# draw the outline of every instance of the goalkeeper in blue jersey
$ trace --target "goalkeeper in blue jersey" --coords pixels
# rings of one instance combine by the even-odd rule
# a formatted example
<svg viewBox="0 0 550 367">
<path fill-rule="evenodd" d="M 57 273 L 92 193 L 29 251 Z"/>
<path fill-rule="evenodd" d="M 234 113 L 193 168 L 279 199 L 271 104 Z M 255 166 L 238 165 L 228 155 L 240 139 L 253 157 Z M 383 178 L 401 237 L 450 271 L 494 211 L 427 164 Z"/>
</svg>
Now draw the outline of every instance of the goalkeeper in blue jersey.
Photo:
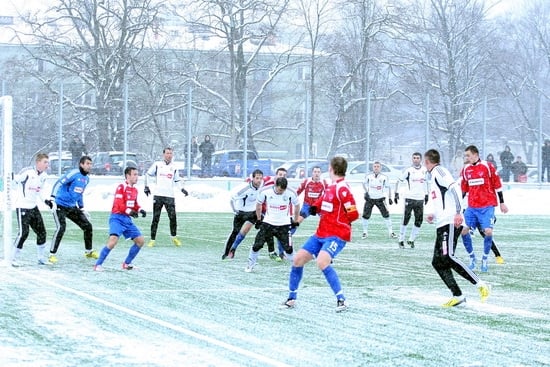
<svg viewBox="0 0 550 367">
<path fill-rule="evenodd" d="M 49 262 L 54 263 L 58 261 L 56 255 L 59 246 L 66 229 L 66 218 L 70 219 L 82 229 L 84 234 L 85 257 L 96 259 L 98 258 L 98 253 L 92 249 L 93 230 L 89 214 L 84 210 L 83 194 L 89 182 L 89 175 L 92 165 L 92 159 L 88 156 L 82 156 L 79 161 L 79 167 L 70 171 L 58 179 L 52 190 L 52 199 L 46 200 L 46 204 L 52 209 L 56 229 L 54 233 L 50 249 Z"/>
</svg>

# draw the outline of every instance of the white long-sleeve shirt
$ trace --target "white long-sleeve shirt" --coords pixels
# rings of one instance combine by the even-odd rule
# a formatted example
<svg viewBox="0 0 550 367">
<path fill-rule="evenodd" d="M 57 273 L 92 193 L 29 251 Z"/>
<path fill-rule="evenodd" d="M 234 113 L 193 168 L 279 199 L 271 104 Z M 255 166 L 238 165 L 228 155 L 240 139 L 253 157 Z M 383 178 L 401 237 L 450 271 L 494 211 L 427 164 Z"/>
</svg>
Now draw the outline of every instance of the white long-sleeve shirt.
<svg viewBox="0 0 550 367">
<path fill-rule="evenodd" d="M 145 175 L 145 186 L 149 186 L 149 180 L 154 177 L 155 179 L 155 187 L 151 189 L 155 196 L 174 197 L 174 188 L 181 190 L 183 182 L 183 179 L 179 176 L 178 171 L 172 162 L 168 163 L 165 161 L 154 162 Z"/>
<path fill-rule="evenodd" d="M 453 224 L 455 215 L 462 213 L 462 198 L 460 186 L 454 179 L 449 171 L 445 168 L 439 165 L 434 167 L 429 174 L 430 180 L 430 190 L 428 207 L 430 208 L 429 213 L 434 215 L 434 222 L 438 228 L 448 224 Z"/>
<path fill-rule="evenodd" d="M 381 173 L 376 174 L 374 173 L 367 173 L 363 182 L 363 186 L 364 190 L 368 193 L 371 199 L 378 199 L 385 198 L 385 191 L 388 191 L 388 196 L 391 196 L 391 189 L 389 185 L 389 180 L 387 176 Z"/>
<path fill-rule="evenodd" d="M 35 167 L 27 167 L 14 176 L 14 181 L 17 185 L 15 201 L 15 204 L 17 208 L 31 209 L 37 206 L 37 204 L 42 202 L 49 197 L 44 193 L 46 192 L 45 187 L 47 174 L 44 172 L 38 172 Z"/>
<path fill-rule="evenodd" d="M 425 196 L 428 192 L 428 188 L 427 171 L 425 167 L 421 166 L 417 167 L 411 166 L 404 170 L 402 174 L 396 184 L 396 193 L 400 182 L 406 182 L 407 190 L 402 198 L 406 198 L 416 200 L 423 200 Z"/>
</svg>

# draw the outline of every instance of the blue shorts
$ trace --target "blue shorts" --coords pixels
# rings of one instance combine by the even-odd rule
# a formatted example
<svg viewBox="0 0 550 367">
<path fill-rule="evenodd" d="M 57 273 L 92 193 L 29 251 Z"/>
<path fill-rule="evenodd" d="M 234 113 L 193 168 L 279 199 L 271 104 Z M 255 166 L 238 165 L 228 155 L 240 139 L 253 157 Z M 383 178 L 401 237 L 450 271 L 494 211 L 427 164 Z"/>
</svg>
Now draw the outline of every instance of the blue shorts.
<svg viewBox="0 0 550 367">
<path fill-rule="evenodd" d="M 475 208 L 469 207 L 465 209 L 464 218 L 467 226 L 472 229 L 475 229 L 479 227 L 483 230 L 487 228 L 493 228 L 494 218 L 494 209 L 493 205 L 488 207 L 480 208 Z"/>
<path fill-rule="evenodd" d="M 301 217 L 306 218 L 310 215 L 309 212 L 310 205 L 305 203 L 304 203 L 300 211 L 300 215 Z"/>
<path fill-rule="evenodd" d="M 133 239 L 142 235 L 140 231 L 129 216 L 120 214 L 111 214 L 109 220 L 109 234 L 114 235 L 118 237 L 122 234 L 126 239 Z"/>
<path fill-rule="evenodd" d="M 302 248 L 310 253 L 316 257 L 317 257 L 320 251 L 323 250 L 327 252 L 334 258 L 342 251 L 346 244 L 345 241 L 335 236 L 325 238 L 321 238 L 313 234 L 304 244 Z"/>
</svg>

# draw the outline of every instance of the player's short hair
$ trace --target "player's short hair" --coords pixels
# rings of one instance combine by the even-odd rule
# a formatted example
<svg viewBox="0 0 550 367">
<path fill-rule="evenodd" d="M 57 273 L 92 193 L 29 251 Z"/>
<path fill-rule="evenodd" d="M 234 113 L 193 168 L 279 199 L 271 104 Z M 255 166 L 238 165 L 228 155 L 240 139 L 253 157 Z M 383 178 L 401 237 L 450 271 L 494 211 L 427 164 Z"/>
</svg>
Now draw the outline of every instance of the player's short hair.
<svg viewBox="0 0 550 367">
<path fill-rule="evenodd" d="M 347 165 L 347 161 L 344 157 L 338 156 L 336 156 L 332 158 L 330 162 L 330 166 L 332 167 L 333 171 L 336 176 L 344 177 L 346 173 L 348 164 Z"/>
<path fill-rule="evenodd" d="M 49 158 L 48 154 L 44 153 L 38 153 L 35 158 L 35 162 L 38 162 L 45 158 L 45 159 L 49 159 Z"/>
<path fill-rule="evenodd" d="M 81 157 L 80 156 L 79 165 L 85 163 L 87 161 L 93 162 L 92 161 L 92 160 L 90 156 L 86 155 L 85 155 Z"/>
<path fill-rule="evenodd" d="M 287 169 L 283 167 L 279 167 L 278 169 L 277 167 L 276 174 L 280 172 L 281 171 L 285 172 L 286 174 L 287 170 Z"/>
<path fill-rule="evenodd" d="M 413 157 L 417 156 L 421 158 L 422 156 L 423 155 L 419 152 L 415 152 L 412 154 L 412 158 Z"/>
<path fill-rule="evenodd" d="M 173 148 L 171 147 L 165 147 L 163 150 L 163 154 L 167 152 L 165 151 L 173 151 Z"/>
<path fill-rule="evenodd" d="M 284 190 L 286 190 L 287 186 L 288 186 L 288 182 L 286 178 L 284 177 L 278 177 L 275 182 L 275 186 L 280 188 Z"/>
<path fill-rule="evenodd" d="M 465 148 L 465 151 L 468 151 L 475 154 L 479 154 L 479 152 L 478 148 L 474 145 L 470 145 Z"/>
<path fill-rule="evenodd" d="M 312 172 L 314 169 L 318 169 L 321 170 L 321 167 L 317 165 L 316 165 L 312 167 Z"/>
<path fill-rule="evenodd" d="M 440 154 L 437 150 L 433 149 L 430 149 L 424 153 L 424 158 L 430 162 L 434 164 L 439 164 L 440 162 Z"/>
<path fill-rule="evenodd" d="M 252 178 L 253 178 L 257 175 L 259 175 L 263 176 L 263 171 L 262 171 L 259 169 L 255 169 L 252 173 Z"/>
<path fill-rule="evenodd" d="M 132 166 L 127 166 L 124 171 L 124 175 L 126 176 L 130 175 L 132 171 L 136 170 L 137 172 L 137 168 Z"/>
</svg>

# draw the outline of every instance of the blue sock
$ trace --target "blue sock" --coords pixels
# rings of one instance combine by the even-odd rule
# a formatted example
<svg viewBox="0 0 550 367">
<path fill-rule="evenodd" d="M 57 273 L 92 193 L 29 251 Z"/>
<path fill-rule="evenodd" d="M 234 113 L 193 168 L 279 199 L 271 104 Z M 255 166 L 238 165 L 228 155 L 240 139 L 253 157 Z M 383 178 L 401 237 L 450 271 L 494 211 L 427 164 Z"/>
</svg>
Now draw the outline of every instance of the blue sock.
<svg viewBox="0 0 550 367">
<path fill-rule="evenodd" d="M 277 240 L 278 244 L 278 248 L 279 254 L 280 254 L 284 253 L 284 249 L 282 245 L 281 241 Z"/>
<path fill-rule="evenodd" d="M 484 238 L 484 257 L 487 257 L 489 254 L 490 253 L 493 240 L 492 241 L 492 236 L 486 235 Z"/>
<path fill-rule="evenodd" d="M 470 256 L 472 256 L 474 252 L 473 248 L 472 239 L 470 233 L 468 232 L 467 234 L 463 235 L 462 236 L 462 240 L 465 248 L 467 252 Z"/>
<path fill-rule="evenodd" d="M 231 250 L 236 250 L 240 243 L 244 240 L 245 236 L 239 232 L 234 241 L 231 247 Z"/>
<path fill-rule="evenodd" d="M 296 299 L 297 295 L 297 291 L 298 287 L 303 275 L 303 265 L 302 267 L 298 267 L 292 266 L 291 269 L 289 279 L 289 294 L 288 298 L 291 299 Z"/>
<path fill-rule="evenodd" d="M 96 265 L 102 265 L 106 258 L 109 254 L 111 250 L 106 245 L 101 251 L 99 257 L 96 262 Z"/>
<path fill-rule="evenodd" d="M 124 262 L 126 264 L 131 264 L 133 260 L 139 252 L 141 248 L 134 243 L 134 245 L 130 247 L 128 255 Z"/>
<path fill-rule="evenodd" d="M 338 275 L 337 274 L 333 267 L 329 265 L 328 267 L 323 270 L 323 274 L 324 274 L 326 279 L 337 298 L 339 300 L 343 300 L 345 299 L 341 286 Z"/>
</svg>

